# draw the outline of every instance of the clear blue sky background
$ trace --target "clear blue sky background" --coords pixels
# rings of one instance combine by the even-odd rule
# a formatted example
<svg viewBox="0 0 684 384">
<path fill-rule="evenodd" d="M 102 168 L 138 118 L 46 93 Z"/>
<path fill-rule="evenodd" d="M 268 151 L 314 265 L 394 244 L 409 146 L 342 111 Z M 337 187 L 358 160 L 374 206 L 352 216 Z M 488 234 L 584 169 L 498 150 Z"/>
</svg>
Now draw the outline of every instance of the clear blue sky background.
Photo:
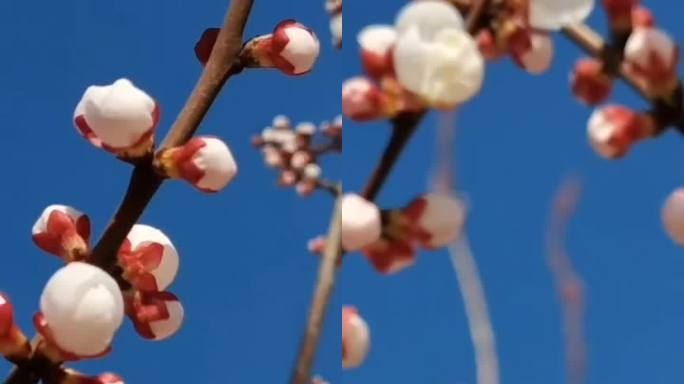
<svg viewBox="0 0 684 384">
<path fill-rule="evenodd" d="M 230 144 L 240 166 L 240 174 L 231 186 L 218 195 L 206 196 L 180 182 L 170 182 L 162 189 L 146 213 L 142 222 L 160 227 L 172 238 L 181 254 L 181 270 L 171 289 L 184 301 L 187 319 L 180 333 L 168 341 L 153 343 L 140 339 L 127 322 L 116 337 L 113 354 L 102 360 L 77 364 L 78 368 L 93 373 L 109 370 L 119 372 L 130 383 L 285 383 L 297 348 L 317 268 L 317 260 L 306 252 L 305 241 L 326 229 L 332 200 L 322 193 L 304 201 L 292 191 L 275 188 L 276 175 L 262 165 L 260 155 L 249 145 L 249 138 L 282 112 L 296 120 L 323 121 L 339 113 L 341 58 L 329 44 L 328 20 L 322 2 L 300 1 L 281 2 L 257 1 L 247 28 L 247 36 L 270 32 L 277 22 L 293 16 L 318 31 L 323 49 L 316 71 L 303 78 L 288 78 L 275 71 L 248 71 L 230 81 L 200 131 L 221 136 Z M 72 204 L 90 214 L 96 236 L 102 231 L 124 192 L 130 170 L 127 165 L 94 148 L 78 136 L 71 122 L 73 110 L 87 85 L 109 83 L 120 77 L 128 77 L 160 101 L 162 108 L 160 135 L 165 134 L 195 83 L 201 69 L 194 56 L 193 47 L 204 28 L 221 24 L 227 0 L 187 1 L 104 1 L 30 2 L 11 0 L 0 3 L 0 46 L 4 55 L 0 65 L 0 117 L 3 172 L 0 196 L 4 217 L 0 224 L 1 240 L 0 290 L 8 292 L 15 303 L 20 325 L 33 334 L 30 320 L 45 282 L 61 263 L 36 249 L 30 239 L 31 226 L 44 207 L 52 203 Z M 316 369 L 334 382 L 340 382 L 339 301 L 335 301 L 325 330 Z M 327 174 L 339 178 L 339 157 L 324 167 Z M 0 372 L 10 369 L 4 361 L 0 363 Z"/>
<path fill-rule="evenodd" d="M 639 146 L 624 161 L 608 162 L 597 157 L 586 144 L 585 125 L 591 111 L 572 100 L 567 84 L 568 72 L 580 51 L 556 35 L 558 53 L 551 71 L 536 79 L 520 71 L 507 60 L 489 67 L 482 94 L 461 109 L 458 121 L 457 163 L 460 186 L 472 204 L 468 230 L 486 287 L 498 339 L 503 383 L 545 384 L 565 382 L 560 315 L 552 280 L 544 261 L 543 240 L 548 205 L 564 175 L 575 170 L 584 176 L 586 190 L 568 234 L 568 250 L 586 281 L 588 296 L 587 335 L 589 350 L 589 383 L 684 383 L 682 366 L 684 338 L 684 251 L 672 245 L 661 229 L 659 217 L 662 200 L 676 187 L 684 184 L 682 138 L 674 132 Z M 445 251 L 421 254 L 415 267 L 390 278 L 377 275 L 361 256 L 348 255 L 342 275 L 341 295 L 344 302 L 356 304 L 372 327 L 373 343 L 369 358 L 360 369 L 343 373 L 343 382 L 356 384 L 379 383 L 475 383 L 472 351 L 456 281 Z M 387 206 L 399 206 L 426 189 L 426 173 L 433 159 L 435 116 L 429 118 L 409 147 L 379 200 Z M 357 190 L 362 187 L 390 132 L 386 123 L 345 126 L 344 186 Z M 405 0 L 379 2 L 348 1 L 345 5 L 346 48 L 344 54 L 344 77 L 360 73 L 354 39 L 361 26 L 373 23 L 390 23 Z M 655 10 L 658 21 L 676 36 L 684 37 L 684 26 L 680 21 L 683 8 L 677 2 L 654 0 L 644 2 Z M 641 109 L 645 104 L 622 85 L 613 96 L 615 100 Z M 589 22 L 604 31 L 603 11 L 597 10 Z"/>
</svg>

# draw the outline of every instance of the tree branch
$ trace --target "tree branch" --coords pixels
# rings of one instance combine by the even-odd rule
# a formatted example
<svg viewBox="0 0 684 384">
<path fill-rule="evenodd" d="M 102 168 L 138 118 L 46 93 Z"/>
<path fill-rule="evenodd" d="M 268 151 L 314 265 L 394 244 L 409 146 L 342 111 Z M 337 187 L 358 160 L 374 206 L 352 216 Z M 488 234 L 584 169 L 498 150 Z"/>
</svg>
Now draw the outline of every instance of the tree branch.
<svg viewBox="0 0 684 384">
<path fill-rule="evenodd" d="M 196 86 L 162 144 L 161 149 L 181 145 L 189 140 L 196 131 L 207 112 L 230 76 L 240 72 L 242 68 L 239 57 L 243 42 L 243 32 L 251 10 L 254 0 L 233 0 L 227 12 L 223 27 L 220 32 L 210 58 Z M 151 155 L 134 168 L 125 196 L 104 233 L 94 248 L 89 261 L 111 272 L 116 263 L 116 256 L 118 249 L 132 227 L 137 221 L 163 182 L 162 178 L 155 173 L 152 162 Z M 6 380 L 4 384 L 35 384 L 39 378 L 37 369 L 44 365 L 44 359 L 37 354 L 30 360 L 14 368 Z M 40 339 L 37 335 L 33 340 L 35 342 Z"/>
<path fill-rule="evenodd" d="M 334 288 L 336 267 L 342 254 L 341 241 L 341 186 L 337 186 L 338 193 L 326 240 L 326 244 L 319 268 L 318 278 L 311 304 L 307 323 L 293 371 L 290 384 L 311 384 L 311 370 L 315 356 L 327 307 Z"/>
</svg>

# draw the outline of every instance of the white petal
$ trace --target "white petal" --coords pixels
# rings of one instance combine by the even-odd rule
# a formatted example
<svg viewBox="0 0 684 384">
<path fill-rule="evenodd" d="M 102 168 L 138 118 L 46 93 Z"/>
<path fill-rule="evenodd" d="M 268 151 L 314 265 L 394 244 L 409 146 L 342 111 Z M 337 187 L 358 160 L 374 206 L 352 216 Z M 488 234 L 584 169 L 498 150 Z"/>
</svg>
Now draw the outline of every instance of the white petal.
<svg viewBox="0 0 684 384">
<path fill-rule="evenodd" d="M 343 308 L 342 340 L 345 350 L 345 358 L 342 362 L 342 368 L 353 368 L 359 366 L 363 361 L 369 349 L 370 341 L 370 332 L 367 323 L 357 313 L 344 315 L 345 308 Z"/>
<path fill-rule="evenodd" d="M 79 262 L 72 262 L 59 270 L 50 278 L 43 291 L 40 302 L 40 308 L 53 334 L 56 343 L 63 349 L 79 355 L 93 355 L 103 352 L 109 345 L 115 333 L 121 325 L 124 316 L 123 299 L 117 283 L 104 271 L 94 266 Z"/>
<path fill-rule="evenodd" d="M 319 54 L 320 48 L 320 44 L 317 38 L 308 30 L 302 27 L 296 26 L 291 26 L 285 28 L 285 33 L 288 37 L 289 41 L 280 54 L 284 58 L 294 67 L 294 74 L 299 74 L 307 72 L 313 67 Z"/>
<path fill-rule="evenodd" d="M 384 55 L 395 43 L 397 36 L 395 28 L 389 25 L 371 25 L 362 29 L 357 36 L 357 40 L 360 46 L 364 51 L 368 51 L 380 55 Z"/>
<path fill-rule="evenodd" d="M 539 29 L 555 31 L 563 28 L 581 23 L 589 16 L 594 7 L 594 0 L 530 0 L 530 25 L 535 28 Z"/>
<path fill-rule="evenodd" d="M 152 331 L 155 336 L 155 340 L 162 340 L 168 338 L 177 332 L 181 327 L 184 317 L 184 311 L 183 307 L 179 301 L 167 301 L 166 306 L 169 313 L 169 318 L 165 320 L 151 322 L 149 325 Z"/>
<path fill-rule="evenodd" d="M 41 215 L 34 224 L 32 230 L 33 235 L 47 231 L 47 223 L 51 213 L 55 211 L 63 212 L 73 219 L 75 223 L 84 213 L 70 206 L 54 204 L 56 205 L 51 205 L 44 209 Z"/>
<path fill-rule="evenodd" d="M 341 237 L 342 247 L 347 251 L 356 251 L 374 242 L 380 238 L 381 232 L 381 226 L 380 211 L 376 205 L 356 194 L 346 194 L 343 198 L 341 205 L 342 214 L 341 225 Z"/>
<path fill-rule="evenodd" d="M 427 201 L 426 208 L 419 221 L 419 226 L 431 235 L 429 244 L 434 247 L 440 247 L 457 238 L 462 230 L 465 219 L 465 210 L 463 204 L 458 200 L 448 195 L 436 194 L 431 194 L 423 197 Z"/>
</svg>

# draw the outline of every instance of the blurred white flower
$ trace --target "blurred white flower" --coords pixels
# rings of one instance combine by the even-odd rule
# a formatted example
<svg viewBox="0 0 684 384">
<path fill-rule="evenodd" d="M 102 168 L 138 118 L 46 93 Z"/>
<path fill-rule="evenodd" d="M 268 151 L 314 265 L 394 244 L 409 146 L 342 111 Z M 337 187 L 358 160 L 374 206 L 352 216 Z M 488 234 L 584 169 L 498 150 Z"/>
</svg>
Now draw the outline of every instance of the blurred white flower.
<svg viewBox="0 0 684 384">
<path fill-rule="evenodd" d="M 555 31 L 574 25 L 582 23 L 590 14 L 594 7 L 594 0 L 529 0 L 529 21 L 531 26 L 536 29 Z"/>
<path fill-rule="evenodd" d="M 355 368 L 362 364 L 368 352 L 370 343 L 370 332 L 368 326 L 364 320 L 360 317 L 355 308 L 347 306 L 342 306 L 342 368 Z"/>
</svg>

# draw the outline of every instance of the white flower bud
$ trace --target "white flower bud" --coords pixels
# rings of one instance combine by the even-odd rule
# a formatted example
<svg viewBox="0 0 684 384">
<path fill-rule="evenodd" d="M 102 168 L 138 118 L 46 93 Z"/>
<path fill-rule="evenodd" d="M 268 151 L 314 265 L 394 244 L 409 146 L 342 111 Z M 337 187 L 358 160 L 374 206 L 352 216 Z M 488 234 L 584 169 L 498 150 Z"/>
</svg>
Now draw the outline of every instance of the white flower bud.
<svg viewBox="0 0 684 384">
<path fill-rule="evenodd" d="M 370 343 L 370 332 L 367 324 L 358 314 L 355 308 L 347 306 L 343 306 L 342 311 L 342 367 L 346 369 L 358 367 L 364 360 L 368 352 Z"/>
<path fill-rule="evenodd" d="M 115 333 L 121 325 L 124 313 L 123 299 L 119 287 L 112 277 L 99 268 L 82 262 L 72 262 L 59 270 L 51 277 L 43 291 L 40 302 L 40 309 L 48 325 L 55 343 L 62 349 L 80 356 L 90 356 L 99 354 L 108 348 Z"/>
<path fill-rule="evenodd" d="M 394 26 L 384 25 L 370 25 L 361 30 L 357 37 L 358 42 L 361 48 L 361 57 L 364 68 L 368 74 L 376 78 L 380 78 L 384 75 L 391 74 L 393 70 L 392 56 L 391 51 L 397 39 L 397 34 Z"/>
<path fill-rule="evenodd" d="M 80 133 L 96 146 L 101 147 L 118 154 L 132 152 L 143 152 L 151 148 L 153 132 L 159 119 L 159 108 L 154 99 L 136 87 L 127 79 L 120 79 L 110 85 L 104 86 L 91 86 L 85 92 L 74 113 L 75 123 Z"/>
<path fill-rule="evenodd" d="M 295 75 L 305 74 L 311 70 L 317 59 L 320 51 L 320 44 L 315 34 L 310 29 L 299 23 L 293 20 L 287 20 L 277 25 L 272 36 L 272 53 L 274 56 L 273 60 L 276 66 L 282 71 L 288 74 Z"/>
<path fill-rule="evenodd" d="M 541 74 L 547 71 L 552 62 L 554 53 L 554 46 L 551 37 L 546 33 L 532 32 L 530 35 L 530 41 L 531 45 L 525 51 L 521 52 L 512 51 L 514 62 L 531 74 Z"/>
<path fill-rule="evenodd" d="M 144 224 L 136 224 L 132 228 L 120 249 L 118 256 L 119 262 L 124 270 L 124 276 L 138 289 L 146 291 L 160 291 L 166 289 L 174 280 L 179 267 L 179 255 L 171 240 L 159 229 Z"/>
<path fill-rule="evenodd" d="M 436 248 L 441 247 L 458 238 L 463 228 L 465 220 L 465 209 L 462 203 L 453 197 L 448 195 L 434 193 L 422 196 L 412 202 L 407 209 L 417 211 L 417 227 L 427 235 L 427 239 L 422 241 L 424 246 L 431 248 Z"/>
<path fill-rule="evenodd" d="M 320 178 L 322 171 L 319 165 L 315 164 L 316 163 L 312 163 L 307 165 L 304 169 L 303 176 L 305 179 L 312 180 L 317 180 Z"/>
<path fill-rule="evenodd" d="M 376 205 L 360 196 L 355 194 L 347 194 L 342 198 L 341 207 L 342 212 L 341 227 L 341 241 L 343 249 L 347 251 L 357 251 L 374 242 L 380 238 L 382 226 L 381 224 L 380 211 Z"/>
<path fill-rule="evenodd" d="M 64 205 L 49 205 L 42 213 L 32 228 L 32 237 L 35 244 L 41 249 L 48 253 L 56 255 L 62 258 L 66 261 L 72 261 L 81 259 L 86 255 L 88 250 L 91 231 L 90 222 L 88 216 L 74 208 Z"/>
<path fill-rule="evenodd" d="M 129 316 L 133 322 L 137 332 L 144 338 L 157 341 L 169 338 L 179 330 L 182 324 L 184 317 L 184 310 L 182 305 L 176 296 L 168 292 L 148 292 L 136 295 L 132 300 Z"/>
<path fill-rule="evenodd" d="M 588 137 L 590 144 L 597 154 L 605 158 L 618 158 L 624 156 L 628 151 L 633 143 L 644 136 L 645 128 L 637 113 L 625 107 L 617 105 L 609 105 L 601 108 L 596 109 L 589 119 L 587 130 Z"/>
<path fill-rule="evenodd" d="M 626 44 L 624 53 L 626 66 L 639 76 L 644 78 L 653 86 L 667 85 L 675 81 L 677 65 L 679 61 L 679 53 L 677 45 L 669 35 L 661 30 L 653 28 L 645 28 L 641 27 L 633 30 Z"/>
</svg>

